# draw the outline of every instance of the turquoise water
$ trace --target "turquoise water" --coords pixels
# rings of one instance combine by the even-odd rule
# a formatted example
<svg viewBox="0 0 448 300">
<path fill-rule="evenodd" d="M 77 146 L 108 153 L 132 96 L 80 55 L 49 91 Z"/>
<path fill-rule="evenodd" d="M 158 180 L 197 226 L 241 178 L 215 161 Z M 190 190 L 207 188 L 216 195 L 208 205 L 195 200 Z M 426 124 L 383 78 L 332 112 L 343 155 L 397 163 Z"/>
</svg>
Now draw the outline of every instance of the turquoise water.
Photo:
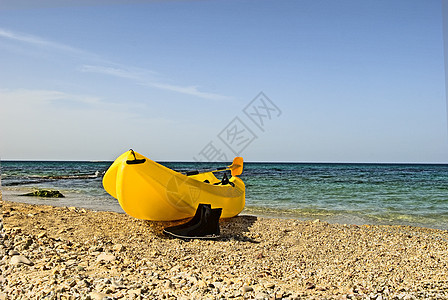
<svg viewBox="0 0 448 300">
<path fill-rule="evenodd" d="M 242 214 L 253 214 L 262 216 L 304 219 L 319 219 L 331 222 L 354 224 L 393 224 L 423 226 L 448 230 L 448 165 L 408 164 L 319 164 L 297 163 L 246 163 L 241 177 L 246 184 L 246 207 Z M 112 162 L 29 162 L 1 161 L 1 167 L 3 196 L 5 200 L 43 204 L 84 207 L 97 210 L 122 211 L 117 201 L 105 192 L 101 184 L 102 176 Z M 67 198 L 51 199 L 23 197 L 19 195 L 36 188 L 48 188 L 60 190 Z M 162 164 L 179 171 L 213 168 L 222 165 L 209 163 L 170 162 Z"/>
</svg>

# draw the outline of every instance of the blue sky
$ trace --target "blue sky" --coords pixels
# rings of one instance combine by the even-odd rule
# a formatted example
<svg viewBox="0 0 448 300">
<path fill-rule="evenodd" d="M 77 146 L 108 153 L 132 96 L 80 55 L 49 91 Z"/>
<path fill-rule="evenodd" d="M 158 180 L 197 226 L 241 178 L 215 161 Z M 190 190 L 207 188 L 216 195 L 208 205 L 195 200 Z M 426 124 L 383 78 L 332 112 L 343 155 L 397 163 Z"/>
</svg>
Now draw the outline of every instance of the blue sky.
<svg viewBox="0 0 448 300">
<path fill-rule="evenodd" d="M 332 1 L 311 0 L 283 1 L 110 1 L 55 1 L 2 0 L 0 6 L 0 159 L 112 160 L 130 147 L 154 160 L 209 160 L 212 150 L 229 158 L 238 153 L 249 161 L 379 162 L 448 162 L 447 106 L 442 23 L 442 2 L 420 0 Z M 257 107 L 264 126 L 257 126 L 255 115 L 246 112 Z M 243 135 L 230 141 L 232 129 Z"/>
</svg>

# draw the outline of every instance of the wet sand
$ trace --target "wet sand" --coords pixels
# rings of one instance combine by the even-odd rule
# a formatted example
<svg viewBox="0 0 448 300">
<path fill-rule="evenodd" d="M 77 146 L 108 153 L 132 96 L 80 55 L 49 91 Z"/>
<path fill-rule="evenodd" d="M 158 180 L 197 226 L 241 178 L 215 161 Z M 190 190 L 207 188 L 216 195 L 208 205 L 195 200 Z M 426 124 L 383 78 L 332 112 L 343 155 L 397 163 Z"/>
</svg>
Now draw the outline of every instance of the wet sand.
<svg viewBox="0 0 448 300">
<path fill-rule="evenodd" d="M 124 214 L 109 212 L 96 212 L 73 207 L 58 207 L 17 203 L 3 201 L 2 205 L 3 215 L 3 240 L 0 247 L 1 262 L 0 299 L 260 299 L 412 299 L 431 298 L 448 299 L 448 231 L 406 226 L 380 226 L 331 224 L 317 220 L 305 221 L 263 218 L 245 215 L 220 221 L 221 238 L 215 241 L 199 240 L 186 241 L 167 237 L 162 234 L 162 229 L 180 222 L 151 222 L 135 219 Z"/>
</svg>

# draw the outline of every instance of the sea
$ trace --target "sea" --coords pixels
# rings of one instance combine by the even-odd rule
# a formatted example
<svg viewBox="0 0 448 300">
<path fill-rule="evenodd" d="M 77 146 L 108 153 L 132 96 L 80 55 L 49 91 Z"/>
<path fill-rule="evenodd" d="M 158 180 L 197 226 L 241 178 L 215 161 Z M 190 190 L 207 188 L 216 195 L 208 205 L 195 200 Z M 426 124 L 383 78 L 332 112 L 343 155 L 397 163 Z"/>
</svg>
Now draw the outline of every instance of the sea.
<svg viewBox="0 0 448 300">
<path fill-rule="evenodd" d="M 448 164 L 367 164 L 345 163 L 252 163 L 244 163 L 244 171 L 240 177 L 246 183 L 246 206 L 241 214 L 246 215 L 304 220 L 313 220 L 318 219 L 332 223 L 363 225 L 362 224 L 415 226 L 448 230 Z M 107 194 L 102 185 L 102 177 L 112 162 L 49 161 L 0 161 L 1 185 L 3 200 L 27 203 L 60 206 L 72 206 L 100 211 L 112 211 L 124 213 L 117 200 Z M 164 165 L 179 172 L 220 167 L 223 164 L 213 163 L 185 162 L 159 162 Z M 59 190 L 66 198 L 50 198 L 26 197 L 21 195 L 37 189 Z M 218 178 L 223 174 L 217 173 Z"/>
</svg>

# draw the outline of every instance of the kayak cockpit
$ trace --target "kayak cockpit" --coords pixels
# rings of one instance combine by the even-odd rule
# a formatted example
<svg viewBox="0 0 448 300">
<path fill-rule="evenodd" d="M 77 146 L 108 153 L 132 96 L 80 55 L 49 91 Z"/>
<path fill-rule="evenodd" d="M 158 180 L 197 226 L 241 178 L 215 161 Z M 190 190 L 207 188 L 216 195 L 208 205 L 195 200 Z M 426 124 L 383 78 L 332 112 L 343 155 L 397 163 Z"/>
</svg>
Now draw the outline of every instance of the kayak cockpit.
<svg viewBox="0 0 448 300">
<path fill-rule="evenodd" d="M 234 186 L 233 182 L 235 177 L 228 178 L 226 173 L 224 173 L 222 180 L 218 179 L 213 173 L 214 172 L 209 172 L 207 173 L 203 173 L 195 175 L 190 176 L 190 178 L 206 183 L 212 185 L 220 185 L 224 186 L 226 185 L 230 185 Z"/>
</svg>

